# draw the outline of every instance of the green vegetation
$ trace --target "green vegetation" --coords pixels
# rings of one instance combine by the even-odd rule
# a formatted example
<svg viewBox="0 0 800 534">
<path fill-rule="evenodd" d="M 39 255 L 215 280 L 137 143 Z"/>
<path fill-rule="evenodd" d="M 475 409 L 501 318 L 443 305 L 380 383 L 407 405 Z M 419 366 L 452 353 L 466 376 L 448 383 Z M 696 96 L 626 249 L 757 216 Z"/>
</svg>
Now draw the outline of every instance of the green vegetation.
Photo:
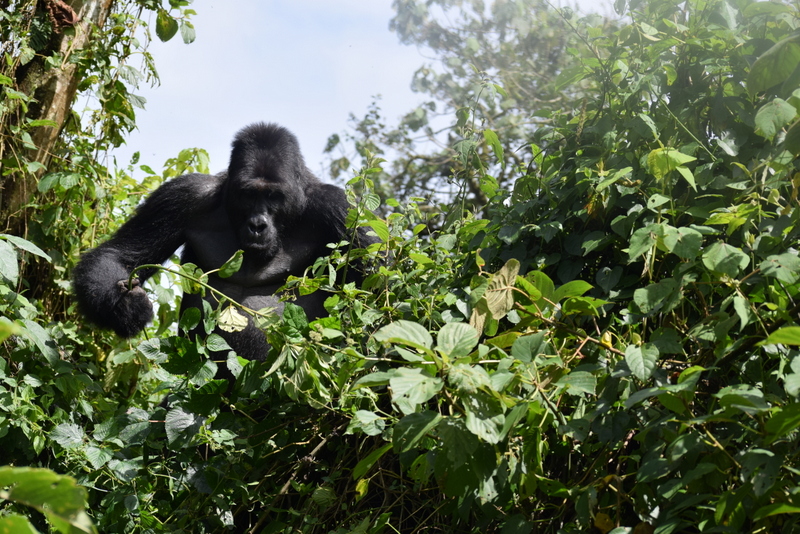
<svg viewBox="0 0 800 534">
<path fill-rule="evenodd" d="M 209 361 L 207 354 L 224 343 L 215 334 L 193 343 L 174 332 L 196 326 L 190 313 L 178 319 L 172 290 L 157 286 L 158 319 L 143 338 L 126 342 L 84 324 L 69 303 L 67 278 L 80 250 L 96 245 L 155 183 L 190 169 L 206 170 L 203 152 L 181 154 L 158 176 L 147 168 L 144 182 L 110 175 L 94 156 L 122 135 L 120 112 L 133 96 L 117 82 L 90 129 L 70 122 L 46 166 L 29 157 L 38 123 L 25 120 L 30 98 L 7 73 L 0 77 L 3 147 L 3 174 L 4 184 L 37 176 L 39 192 L 0 240 L 0 451 L 13 469 L 0 469 L 1 529 L 27 519 L 41 531 L 92 532 L 73 496 L 81 495 L 66 474 L 86 489 L 86 512 L 99 532 L 223 532 L 233 523 L 246 532 L 363 533 L 425 531 L 523 533 L 800 532 L 800 257 L 800 74 L 800 6 L 747 0 L 617 1 L 626 17 L 615 23 L 556 10 L 533 0 L 495 2 L 486 18 L 482 2 L 420 2 L 400 1 L 394 27 L 407 42 L 427 43 L 445 62 L 421 69 L 417 85 L 453 114 L 447 149 L 433 154 L 414 154 L 414 135 L 432 133 L 430 104 L 390 130 L 374 108 L 346 138 L 356 150 L 338 169 L 361 157 L 363 171 L 351 179 L 351 223 L 370 226 L 384 242 L 368 251 L 335 250 L 289 286 L 296 291 L 328 291 L 330 317 L 309 323 L 299 308 L 288 304 L 282 320 L 264 325 L 273 349 L 266 362 Z M 106 60 L 127 29 L 99 35 L 96 52 L 81 72 L 82 88 L 121 76 Z M 362 286 L 334 287 L 335 273 L 356 253 L 376 260 Z M 234 387 L 213 379 L 220 364 L 237 376 Z M 14 33 L 18 62 L 34 33 Z M 60 481 L 45 494 L 26 493 L 41 480 Z M 174 27 L 190 13 L 174 2 Z M 400 155 L 391 164 L 378 157 L 391 149 Z M 446 16 L 458 7 L 464 18 Z"/>
</svg>

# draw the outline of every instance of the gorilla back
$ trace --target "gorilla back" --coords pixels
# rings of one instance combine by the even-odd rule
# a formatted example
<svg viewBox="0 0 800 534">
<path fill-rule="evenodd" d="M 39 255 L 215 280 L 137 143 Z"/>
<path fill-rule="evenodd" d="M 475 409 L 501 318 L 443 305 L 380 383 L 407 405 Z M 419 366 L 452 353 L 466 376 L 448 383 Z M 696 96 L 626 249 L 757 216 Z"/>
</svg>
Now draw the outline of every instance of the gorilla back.
<svg viewBox="0 0 800 534">
<path fill-rule="evenodd" d="M 153 317 L 152 306 L 141 285 L 153 274 L 152 270 L 139 270 L 133 284 L 128 288 L 129 275 L 137 266 L 164 262 L 183 244 L 182 261 L 194 263 L 204 271 L 218 269 L 238 250 L 243 250 L 243 262 L 239 271 L 227 279 L 211 274 L 209 284 L 233 300 L 255 310 L 271 307 L 281 314 L 283 308 L 276 291 L 290 275 L 299 275 L 319 257 L 327 254 L 326 244 L 359 238 L 360 246 L 376 241 L 360 232 L 348 236 L 344 223 L 348 205 L 344 191 L 338 187 L 321 183 L 305 165 L 296 137 L 284 128 L 271 124 L 257 123 L 243 129 L 235 136 L 228 171 L 215 175 L 189 174 L 172 179 L 155 190 L 108 241 L 83 255 L 74 272 L 74 288 L 80 310 L 91 321 L 124 337 L 130 337 L 140 332 Z M 248 316 L 248 326 L 242 331 L 234 333 L 219 332 L 239 355 L 248 359 L 264 359 L 269 348 L 264 335 Z M 324 315 L 323 295 L 311 294 L 297 300 L 311 319 Z M 181 311 L 191 307 L 203 308 L 200 295 L 184 295 Z M 205 297 L 215 307 L 216 302 L 211 294 Z"/>
</svg>

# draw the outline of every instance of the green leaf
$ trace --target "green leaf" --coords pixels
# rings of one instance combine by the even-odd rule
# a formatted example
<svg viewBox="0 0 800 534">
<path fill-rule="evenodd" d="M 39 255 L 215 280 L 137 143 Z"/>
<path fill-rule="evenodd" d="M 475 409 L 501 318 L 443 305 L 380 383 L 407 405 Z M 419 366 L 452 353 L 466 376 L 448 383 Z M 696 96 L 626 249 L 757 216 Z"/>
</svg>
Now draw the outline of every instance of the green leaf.
<svg viewBox="0 0 800 534">
<path fill-rule="evenodd" d="M 156 22 L 156 34 L 161 41 L 165 42 L 170 40 L 177 32 L 179 28 L 178 22 L 165 10 L 159 9 Z"/>
<path fill-rule="evenodd" d="M 347 433 L 351 433 L 356 429 L 360 430 L 366 434 L 371 436 L 380 435 L 383 431 L 385 427 L 385 423 L 384 419 L 371 411 L 365 410 L 357 410 L 348 427 Z"/>
<path fill-rule="evenodd" d="M 364 376 L 357 380 L 352 387 L 353 390 L 363 387 L 383 386 L 388 385 L 391 377 L 395 375 L 393 370 L 388 372 L 375 372 Z"/>
<path fill-rule="evenodd" d="M 800 513 L 800 506 L 793 505 L 788 503 L 776 503 L 764 506 L 756 510 L 753 515 L 753 521 L 758 521 L 766 517 L 782 514 L 788 514 L 786 513 L 796 514 Z"/>
<path fill-rule="evenodd" d="M 797 115 L 797 111 L 794 106 L 779 98 L 776 98 L 761 107 L 756 114 L 755 118 L 756 132 L 766 138 L 771 139 L 787 124 L 793 121 Z"/>
<path fill-rule="evenodd" d="M 500 163 L 502 168 L 505 168 L 504 150 L 502 145 L 496 133 L 489 129 L 483 130 L 483 136 L 487 143 L 492 149 L 496 157 Z"/>
<path fill-rule="evenodd" d="M 759 267 L 765 276 L 773 277 L 783 282 L 790 284 L 794 284 L 800 277 L 800 258 L 795 254 L 788 252 L 777 255 L 770 255 L 761 263 Z"/>
<path fill-rule="evenodd" d="M 372 451 L 371 453 L 357 463 L 353 469 L 352 476 L 353 480 L 361 479 L 382 456 L 394 446 L 390 442 L 381 447 Z"/>
<path fill-rule="evenodd" d="M 499 442 L 501 438 L 501 434 L 505 421 L 502 404 L 495 398 L 485 394 L 479 393 L 462 397 L 463 404 L 466 412 L 465 424 L 468 430 L 486 442 L 491 444 L 495 444 Z"/>
<path fill-rule="evenodd" d="M 800 345 L 800 326 L 788 326 L 790 327 L 785 327 L 772 332 L 766 340 L 760 343 L 762 345 L 776 344 L 791 345 Z"/>
<path fill-rule="evenodd" d="M 664 229 L 663 241 L 664 245 L 668 251 L 684 259 L 693 259 L 698 255 L 703 243 L 703 237 L 701 233 L 693 229 L 684 227 L 676 228 L 665 224 Z"/>
<path fill-rule="evenodd" d="M 726 408 L 731 408 L 736 409 L 748 414 L 753 415 L 765 412 L 769 410 L 769 406 L 765 400 L 763 394 L 760 390 L 745 384 L 739 384 L 734 386 L 727 386 L 714 395 L 719 399 L 720 405 Z"/>
<path fill-rule="evenodd" d="M 464 323 L 448 323 L 442 327 L 437 337 L 437 349 L 444 354 L 448 355 L 452 359 L 457 359 L 468 355 L 478 343 L 479 337 L 478 333 L 471 325 Z"/>
<path fill-rule="evenodd" d="M 747 82 L 747 88 L 751 95 L 767 90 L 774 86 L 783 82 L 791 75 L 800 62 L 800 33 L 797 31 L 788 37 L 778 42 L 758 58 L 751 67 Z"/>
<path fill-rule="evenodd" d="M 389 237 L 389 230 L 387 224 L 381 220 L 376 219 L 366 222 L 366 225 L 370 227 L 374 232 L 379 239 L 384 243 L 388 241 Z"/>
<path fill-rule="evenodd" d="M 392 391 L 392 400 L 399 410 L 406 414 L 414 413 L 419 405 L 427 401 L 439 392 L 444 384 L 441 378 L 431 376 L 421 368 L 397 368 L 388 382 Z"/>
<path fill-rule="evenodd" d="M 800 120 L 797 120 L 788 130 L 784 138 L 784 147 L 795 156 L 800 155 Z"/>
<path fill-rule="evenodd" d="M 584 371 L 573 371 L 561 378 L 555 383 L 559 386 L 565 388 L 566 392 L 573 395 L 578 395 L 587 394 L 594 395 L 596 390 L 597 382 L 597 378 L 591 373 Z"/>
<path fill-rule="evenodd" d="M 648 342 L 641 346 L 630 345 L 626 348 L 625 355 L 625 360 L 632 372 L 639 380 L 644 381 L 648 380 L 656 369 L 659 356 L 659 352 L 656 346 Z"/>
<path fill-rule="evenodd" d="M 179 406 L 168 411 L 166 415 L 165 428 L 169 445 L 174 449 L 183 448 L 189 446 L 192 442 L 194 437 L 199 431 L 205 419 L 185 411 Z"/>
<path fill-rule="evenodd" d="M 194 27 L 190 22 L 186 21 L 181 21 L 180 27 L 181 35 L 182 39 L 185 44 L 190 44 L 194 41 L 196 37 L 196 33 Z"/>
<path fill-rule="evenodd" d="M 427 410 L 421 412 L 408 414 L 397 422 L 394 427 L 392 440 L 395 452 L 400 453 L 406 452 L 414 448 L 418 442 L 428 434 L 431 430 L 437 426 L 442 417 L 439 413 Z"/>
<path fill-rule="evenodd" d="M 93 533 L 97 532 L 85 511 L 86 492 L 72 477 L 59 475 L 48 469 L 20 467 L 0 467 L 0 499 L 14 502 L 29 506 L 45 514 L 57 531 L 66 534 L 74 534 L 78 532 Z M 8 532 L 25 532 L 24 528 L 20 530 L 12 530 Z"/>
<path fill-rule="evenodd" d="M 648 171 L 659 180 L 660 180 L 670 172 L 685 164 L 696 160 L 696 158 L 685 154 L 673 148 L 659 148 L 650 152 L 647 159 Z"/>
<path fill-rule="evenodd" d="M 26 517 L 16 514 L 8 514 L 0 517 L 0 532 L 11 534 L 40 534 L 39 531 L 34 528 Z"/>
<path fill-rule="evenodd" d="M 448 381 L 462 392 L 466 394 L 472 394 L 477 392 L 479 388 L 491 386 L 491 379 L 487 371 L 479 365 L 472 366 L 467 364 L 457 364 L 450 367 L 448 374 Z"/>
<path fill-rule="evenodd" d="M 665 278 L 657 283 L 651 284 L 645 287 L 636 289 L 634 292 L 633 299 L 641 312 L 646 315 L 658 312 L 661 313 L 670 311 L 680 300 L 679 284 L 674 278 Z"/>
<path fill-rule="evenodd" d="M 15 249 L 8 243 L 4 240 L 0 240 L 0 280 L 5 279 L 11 286 L 15 286 L 17 283 L 19 275 L 17 254 Z"/>
<path fill-rule="evenodd" d="M 218 273 L 217 273 L 220 278 L 228 278 L 240 270 L 243 262 L 243 250 L 237 250 L 232 257 L 223 264 L 220 268 Z"/>
<path fill-rule="evenodd" d="M 738 248 L 723 242 L 716 242 L 709 247 L 703 254 L 702 259 L 703 264 L 710 270 L 733 277 L 738 276 L 742 269 L 746 268 L 750 261 L 749 257 L 743 251 Z"/>
<path fill-rule="evenodd" d="M 552 297 L 553 302 L 558 302 L 565 298 L 581 296 L 594 287 L 587 282 L 582 280 L 573 280 L 561 286 L 556 289 Z"/>
<path fill-rule="evenodd" d="M 385 326 L 380 329 L 374 334 L 374 338 L 381 343 L 393 343 L 406 345 L 422 349 L 430 349 L 433 344 L 433 339 L 428 331 L 424 327 L 417 323 L 404 320 L 400 320 Z"/>
<path fill-rule="evenodd" d="M 767 422 L 765 426 L 768 435 L 767 437 L 768 443 L 773 443 L 795 431 L 800 425 L 800 403 L 793 403 L 774 410 L 772 416 Z"/>
<path fill-rule="evenodd" d="M 631 263 L 639 257 L 649 251 L 656 244 L 658 237 L 662 231 L 660 224 L 653 224 L 646 227 L 637 229 L 631 237 L 628 253 L 629 257 L 627 262 Z"/>
<path fill-rule="evenodd" d="M 17 236 L 6 234 L 0 234 L 0 238 L 4 239 L 10 242 L 18 248 L 35 255 L 41 257 L 49 262 L 52 260 L 49 255 L 42 251 L 39 247 L 27 240 Z"/>
<path fill-rule="evenodd" d="M 60 361 L 60 355 L 55 343 L 49 333 L 39 324 L 29 319 L 24 319 L 23 322 L 25 329 L 21 334 L 26 338 L 32 341 L 42 356 L 44 356 L 49 365 L 54 366 Z"/>
<path fill-rule="evenodd" d="M 75 424 L 69 423 L 61 423 L 50 434 L 50 438 L 66 449 L 70 449 L 80 447 L 83 443 L 85 436 L 83 429 Z"/>
</svg>

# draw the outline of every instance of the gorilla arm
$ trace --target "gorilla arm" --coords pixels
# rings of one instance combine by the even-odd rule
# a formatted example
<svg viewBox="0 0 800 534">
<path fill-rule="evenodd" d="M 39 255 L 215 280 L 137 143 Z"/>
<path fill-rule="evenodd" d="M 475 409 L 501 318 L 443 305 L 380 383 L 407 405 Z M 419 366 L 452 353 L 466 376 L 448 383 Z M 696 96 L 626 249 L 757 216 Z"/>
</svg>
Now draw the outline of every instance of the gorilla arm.
<svg viewBox="0 0 800 534">
<path fill-rule="evenodd" d="M 140 332 L 153 317 L 152 307 L 141 285 L 155 271 L 151 269 L 138 271 L 136 279 L 128 287 L 128 279 L 133 269 L 143 264 L 162 264 L 185 242 L 187 224 L 204 213 L 210 213 L 221 200 L 220 185 L 224 179 L 224 174 L 215 176 L 192 174 L 178 177 L 167 182 L 154 191 L 137 210 L 134 216 L 122 225 L 111 239 L 82 256 L 73 273 L 73 285 L 80 310 L 92 322 L 103 328 L 110 328 L 123 337 L 131 337 Z"/>
</svg>

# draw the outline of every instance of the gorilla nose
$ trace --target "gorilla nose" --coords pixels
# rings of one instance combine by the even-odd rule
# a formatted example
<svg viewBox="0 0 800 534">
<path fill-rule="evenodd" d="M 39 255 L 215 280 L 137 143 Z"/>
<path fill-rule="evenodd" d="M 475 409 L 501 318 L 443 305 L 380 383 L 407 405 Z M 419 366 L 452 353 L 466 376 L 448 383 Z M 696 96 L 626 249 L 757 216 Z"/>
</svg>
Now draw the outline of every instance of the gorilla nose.
<svg viewBox="0 0 800 534">
<path fill-rule="evenodd" d="M 256 235 L 260 235 L 266 230 L 268 223 L 265 217 L 258 217 L 252 218 L 248 221 L 248 229 L 251 234 Z"/>
</svg>

